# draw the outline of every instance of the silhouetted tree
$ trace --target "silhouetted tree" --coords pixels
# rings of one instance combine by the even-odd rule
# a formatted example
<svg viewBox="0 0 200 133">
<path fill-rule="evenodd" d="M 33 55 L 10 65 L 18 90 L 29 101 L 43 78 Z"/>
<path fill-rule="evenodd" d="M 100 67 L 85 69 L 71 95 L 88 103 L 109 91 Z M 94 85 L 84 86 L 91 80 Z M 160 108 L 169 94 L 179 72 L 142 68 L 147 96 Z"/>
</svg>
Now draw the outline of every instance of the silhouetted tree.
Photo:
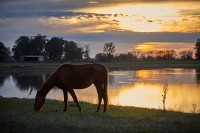
<svg viewBox="0 0 200 133">
<path fill-rule="evenodd" d="M 30 55 L 43 55 L 44 53 L 44 48 L 47 42 L 47 40 L 46 35 L 42 36 L 44 35 L 39 34 L 38 35 L 30 38 L 30 48 L 31 50 Z"/>
<path fill-rule="evenodd" d="M 200 60 L 200 38 L 198 38 L 195 45 L 195 49 L 196 51 L 195 56 L 197 60 Z"/>
<path fill-rule="evenodd" d="M 120 54 L 116 56 L 115 55 L 115 60 L 120 61 L 129 61 L 134 59 L 133 54 L 129 52 L 127 53 L 129 54 Z"/>
<path fill-rule="evenodd" d="M 114 46 L 113 42 L 108 42 L 110 43 L 105 43 L 104 47 L 103 48 L 103 53 L 107 56 L 109 63 L 111 61 L 114 56 L 115 50 L 115 44 Z"/>
<path fill-rule="evenodd" d="M 139 55 L 141 51 L 140 49 L 133 49 L 132 51 L 133 57 L 135 60 L 138 59 Z"/>
<path fill-rule="evenodd" d="M 169 59 L 167 60 L 175 59 L 176 55 L 176 52 L 173 50 L 167 50 L 165 51 L 158 51 L 154 52 L 155 55 L 157 59 Z"/>
<path fill-rule="evenodd" d="M 89 53 L 90 53 L 89 45 L 87 45 L 85 46 L 84 57 L 87 61 L 88 60 L 90 59 Z"/>
<path fill-rule="evenodd" d="M 65 60 L 69 61 L 76 60 L 81 60 L 83 57 L 83 52 L 84 54 L 83 49 L 84 48 L 79 47 L 76 42 L 72 41 L 65 41 L 64 51 L 65 53 Z"/>
<path fill-rule="evenodd" d="M 191 51 L 181 51 L 180 54 L 180 58 L 183 60 L 191 60 L 192 58 L 192 56 L 193 52 Z"/>
<path fill-rule="evenodd" d="M 10 53 L 8 49 L 6 48 L 2 42 L 0 42 L 0 61 L 7 61 L 9 59 L 10 55 L 9 56 Z"/>
<path fill-rule="evenodd" d="M 14 53 L 14 58 L 18 60 L 20 59 L 20 57 L 27 55 L 43 55 L 44 53 L 44 47 L 47 41 L 46 36 L 43 36 L 39 34 L 38 35 L 30 38 L 26 36 L 22 36 L 18 38 L 15 42 L 16 45 L 13 46 L 12 50 Z"/>
<path fill-rule="evenodd" d="M 164 59 L 169 59 L 167 60 L 174 59 L 175 59 L 176 55 L 176 52 L 173 50 L 166 50 L 164 53 Z"/>
<path fill-rule="evenodd" d="M 12 50 L 14 54 L 14 58 L 17 60 L 19 60 L 21 56 L 28 55 L 30 54 L 31 50 L 30 43 L 30 41 L 29 37 L 25 36 L 22 36 L 18 38 L 15 42 L 16 45 L 13 46 Z"/>
<path fill-rule="evenodd" d="M 158 51 L 154 52 L 154 53 L 156 57 L 156 59 L 164 59 L 165 52 L 163 51 Z"/>
<path fill-rule="evenodd" d="M 98 53 L 97 55 L 96 53 L 95 59 L 98 61 L 106 61 L 107 57 L 106 55 L 102 53 Z"/>
<path fill-rule="evenodd" d="M 65 42 L 62 38 L 56 37 L 54 37 L 50 39 L 45 46 L 45 50 L 47 55 L 49 59 L 50 60 L 57 61 L 61 60 L 62 55 L 63 51 L 63 47 Z"/>
<path fill-rule="evenodd" d="M 148 60 L 152 60 L 154 56 L 154 51 L 148 51 L 147 53 L 146 51 L 147 58 Z"/>
</svg>

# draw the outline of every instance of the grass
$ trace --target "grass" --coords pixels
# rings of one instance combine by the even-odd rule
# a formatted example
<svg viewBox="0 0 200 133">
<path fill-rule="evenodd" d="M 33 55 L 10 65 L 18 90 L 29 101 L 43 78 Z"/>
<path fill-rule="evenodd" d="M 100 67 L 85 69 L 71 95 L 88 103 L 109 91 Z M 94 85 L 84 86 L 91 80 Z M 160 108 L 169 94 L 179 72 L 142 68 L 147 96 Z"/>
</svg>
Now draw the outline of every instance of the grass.
<svg viewBox="0 0 200 133">
<path fill-rule="evenodd" d="M 113 133 L 120 132 L 200 132 L 200 114 L 191 114 L 176 112 L 142 108 L 130 107 L 114 106 L 110 106 L 108 112 L 104 113 L 95 113 L 96 105 L 80 102 L 83 112 L 79 114 L 77 107 L 71 105 L 74 103 L 69 103 L 71 106 L 68 107 L 68 112 L 63 113 L 62 111 L 64 102 L 52 100 L 47 100 L 41 111 L 37 113 L 33 111 L 34 99 L 29 99 L 7 98 L 0 97 L 0 133 L 9 132 L 79 132 L 92 132 L 99 133 L 104 132 L 108 133 L 115 132 Z"/>
</svg>

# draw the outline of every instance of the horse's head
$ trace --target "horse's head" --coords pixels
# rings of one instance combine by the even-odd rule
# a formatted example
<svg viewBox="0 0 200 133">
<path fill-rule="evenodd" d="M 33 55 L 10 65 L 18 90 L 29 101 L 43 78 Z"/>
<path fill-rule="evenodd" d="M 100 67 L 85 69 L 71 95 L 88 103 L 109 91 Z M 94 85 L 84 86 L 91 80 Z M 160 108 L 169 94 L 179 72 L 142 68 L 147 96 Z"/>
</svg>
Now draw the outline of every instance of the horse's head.
<svg viewBox="0 0 200 133">
<path fill-rule="evenodd" d="M 45 102 L 45 97 L 43 96 L 38 92 L 37 92 L 35 100 L 34 110 L 37 112 L 39 111 Z"/>
</svg>

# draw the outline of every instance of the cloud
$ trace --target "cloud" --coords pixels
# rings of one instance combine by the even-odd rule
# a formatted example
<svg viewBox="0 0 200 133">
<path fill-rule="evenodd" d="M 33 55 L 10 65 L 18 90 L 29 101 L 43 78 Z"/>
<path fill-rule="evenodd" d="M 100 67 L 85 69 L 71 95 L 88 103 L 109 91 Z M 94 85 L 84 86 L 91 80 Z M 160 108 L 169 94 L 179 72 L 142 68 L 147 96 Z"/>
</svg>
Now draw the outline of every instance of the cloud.
<svg viewBox="0 0 200 133">
<path fill-rule="evenodd" d="M 161 2 L 158 0 L 126 0 L 122 1 L 118 0 L 77 0 L 22 0 L 0 0 L 0 11 L 1 9 L 0 18 L 0 41 L 4 42 L 8 46 L 12 46 L 17 38 L 23 35 L 34 36 L 40 33 L 49 37 L 58 36 L 68 40 L 73 40 L 78 42 L 89 43 L 94 54 L 102 48 L 105 42 L 114 42 L 116 45 L 116 51 L 126 51 L 140 44 L 148 42 L 161 42 L 171 44 L 171 43 L 182 46 L 186 43 L 191 44 L 200 36 L 199 29 L 200 29 L 199 10 L 191 1 L 187 3 L 187 8 L 185 5 L 184 0 L 181 0 L 171 6 L 162 5 L 164 2 L 169 5 L 175 1 L 165 0 Z M 124 8 L 123 6 L 127 7 L 128 4 L 130 11 L 126 8 L 120 11 L 118 7 Z M 141 5 L 136 8 L 132 8 L 133 5 Z M 172 8 L 180 6 L 182 8 Z M 130 9 L 138 9 L 135 11 Z M 144 9 L 148 9 L 145 13 Z M 147 5 L 146 2 L 150 2 Z M 150 9 L 156 9 L 153 11 Z M 159 16 L 164 16 L 163 18 Z"/>
</svg>

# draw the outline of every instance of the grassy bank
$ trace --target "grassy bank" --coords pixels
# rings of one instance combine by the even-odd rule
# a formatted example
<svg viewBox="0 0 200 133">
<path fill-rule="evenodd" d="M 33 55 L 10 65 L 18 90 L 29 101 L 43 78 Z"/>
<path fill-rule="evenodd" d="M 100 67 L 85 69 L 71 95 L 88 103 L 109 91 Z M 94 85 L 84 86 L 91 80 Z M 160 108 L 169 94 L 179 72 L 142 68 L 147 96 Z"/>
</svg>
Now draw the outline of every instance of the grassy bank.
<svg viewBox="0 0 200 133">
<path fill-rule="evenodd" d="M 139 61 L 129 61 L 111 62 L 97 62 L 104 65 L 110 70 L 119 70 L 136 69 L 146 69 L 165 68 L 200 68 L 200 61 L 193 60 L 189 61 L 177 60 L 141 60 Z M 14 63 L 0 63 L 0 71 L 19 71 L 17 70 L 26 71 L 51 71 L 55 69 L 60 65 L 63 63 L 32 63 L 20 62 L 16 62 Z M 80 63 L 83 64 L 85 63 Z"/>
<path fill-rule="evenodd" d="M 130 107 L 110 106 L 109 112 L 105 113 L 95 113 L 96 105 L 85 103 L 81 103 L 82 109 L 83 110 L 81 114 L 78 111 L 77 107 L 70 105 L 67 113 L 62 113 L 63 106 L 63 102 L 57 101 L 47 100 L 43 108 L 40 112 L 36 113 L 33 110 L 34 100 L 11 98 L 4 98 L 0 97 L 0 133 L 7 132 L 93 132 L 97 133 L 104 132 L 153 132 L 200 132 L 200 114 L 190 114 L 175 112 L 167 111 L 165 112 L 161 110 L 149 109 Z"/>
</svg>

